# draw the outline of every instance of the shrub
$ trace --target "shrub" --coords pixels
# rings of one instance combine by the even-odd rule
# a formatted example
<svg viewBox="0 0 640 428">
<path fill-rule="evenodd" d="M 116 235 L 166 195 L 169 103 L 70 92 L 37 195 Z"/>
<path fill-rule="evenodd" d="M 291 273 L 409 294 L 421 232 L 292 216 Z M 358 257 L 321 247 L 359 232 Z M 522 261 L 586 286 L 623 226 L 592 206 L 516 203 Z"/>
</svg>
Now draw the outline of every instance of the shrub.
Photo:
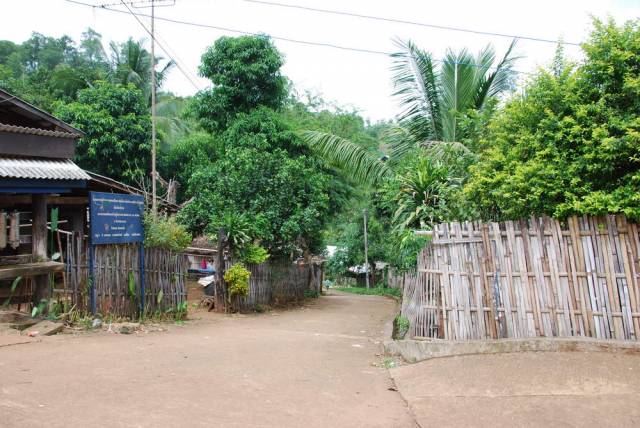
<svg viewBox="0 0 640 428">
<path fill-rule="evenodd" d="M 192 240 L 192 236 L 187 231 L 185 227 L 177 223 L 174 217 L 163 218 L 147 214 L 144 219 L 145 233 L 145 247 L 160 248 L 176 252 L 182 251 L 189 246 Z"/>
<path fill-rule="evenodd" d="M 410 323 L 408 319 L 402 315 L 398 315 L 394 320 L 393 331 L 393 339 L 399 340 L 404 339 L 410 328 Z"/>
<path fill-rule="evenodd" d="M 259 264 L 265 262 L 270 256 L 266 249 L 258 245 L 252 244 L 248 244 L 238 252 L 241 259 L 244 263 L 251 264 Z"/>
<path fill-rule="evenodd" d="M 318 298 L 319 296 L 319 294 L 317 290 L 305 290 L 304 293 L 304 297 L 307 298 Z"/>
<path fill-rule="evenodd" d="M 249 279 L 251 274 L 245 267 L 243 263 L 236 263 L 227 270 L 224 275 L 224 279 L 229 292 L 229 297 L 239 296 L 243 297 L 248 295 L 249 289 Z"/>
</svg>

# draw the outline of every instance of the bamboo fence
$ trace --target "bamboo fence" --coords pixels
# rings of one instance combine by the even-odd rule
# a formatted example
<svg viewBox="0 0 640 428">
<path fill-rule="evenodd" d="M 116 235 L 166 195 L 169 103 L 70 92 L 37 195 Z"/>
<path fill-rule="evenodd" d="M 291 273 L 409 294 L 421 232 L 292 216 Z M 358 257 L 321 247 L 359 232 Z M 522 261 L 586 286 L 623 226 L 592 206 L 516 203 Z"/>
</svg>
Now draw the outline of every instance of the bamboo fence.
<svg viewBox="0 0 640 428">
<path fill-rule="evenodd" d="M 405 283 L 410 282 L 410 283 L 415 282 L 417 273 L 414 271 L 410 271 L 402 273 L 397 271 L 393 269 L 389 269 L 387 276 L 387 286 L 390 288 L 396 288 L 400 290 L 404 290 Z"/>
<path fill-rule="evenodd" d="M 139 244 L 121 244 L 117 245 L 99 245 L 95 247 L 93 284 L 95 291 L 97 312 L 103 315 L 124 316 L 135 317 L 138 312 L 140 291 Z M 186 256 L 155 248 L 146 248 L 144 264 L 145 275 L 145 313 L 175 311 L 181 303 L 186 301 L 186 289 L 185 285 L 188 263 Z M 88 266 L 88 247 L 85 239 L 76 236 L 68 240 L 66 253 L 67 275 L 76 307 L 85 310 L 89 309 L 90 284 Z M 129 286 L 130 275 L 135 284 L 134 296 L 130 293 Z M 162 290 L 162 299 L 157 298 Z"/>
<path fill-rule="evenodd" d="M 289 261 L 269 261 L 256 265 L 248 265 L 247 269 L 252 273 L 249 279 L 249 295 L 238 299 L 234 303 L 235 310 L 250 311 L 261 305 L 268 306 L 279 306 L 294 303 L 301 303 L 305 297 L 305 291 L 311 290 L 320 291 L 322 283 L 322 265 L 314 263 L 293 263 Z M 228 269 L 232 264 L 228 260 L 226 264 Z"/>
<path fill-rule="evenodd" d="M 497 223 L 481 223 L 473 222 L 441 224 L 433 228 L 432 241 L 420 253 L 415 281 L 405 281 L 402 314 L 410 320 L 412 336 L 456 340 L 535 337 L 561 337 L 582 336 L 602 339 L 637 340 L 640 336 L 640 239 L 638 226 L 627 221 L 624 216 L 573 217 L 561 222 L 547 217 Z"/>
</svg>

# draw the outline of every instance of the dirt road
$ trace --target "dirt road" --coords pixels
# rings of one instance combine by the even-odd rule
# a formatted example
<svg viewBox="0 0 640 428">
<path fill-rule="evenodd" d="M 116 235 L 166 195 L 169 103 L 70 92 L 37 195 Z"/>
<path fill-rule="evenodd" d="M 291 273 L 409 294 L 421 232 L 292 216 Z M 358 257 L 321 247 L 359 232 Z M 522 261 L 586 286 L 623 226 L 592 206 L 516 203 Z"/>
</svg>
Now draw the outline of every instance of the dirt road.
<svg viewBox="0 0 640 428">
<path fill-rule="evenodd" d="M 334 294 L 316 300 L 304 308 L 256 315 L 230 317 L 202 314 L 204 318 L 182 326 L 172 326 L 169 331 L 130 335 L 92 334 L 79 336 L 61 335 L 44 339 L 40 342 L 0 348 L 0 427 L 83 427 L 92 426 L 129 427 L 168 427 L 204 426 L 231 427 L 414 427 L 415 423 L 399 393 L 392 391 L 388 371 L 373 365 L 382 362 L 380 342 L 385 324 L 393 315 L 395 304 L 391 300 L 377 297 Z"/>
</svg>

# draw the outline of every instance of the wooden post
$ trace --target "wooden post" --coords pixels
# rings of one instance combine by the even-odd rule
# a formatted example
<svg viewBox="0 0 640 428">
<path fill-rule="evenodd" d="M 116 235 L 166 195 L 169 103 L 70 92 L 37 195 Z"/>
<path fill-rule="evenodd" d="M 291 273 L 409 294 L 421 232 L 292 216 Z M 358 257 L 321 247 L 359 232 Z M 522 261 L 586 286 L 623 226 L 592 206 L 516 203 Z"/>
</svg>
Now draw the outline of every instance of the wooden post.
<svg viewBox="0 0 640 428">
<path fill-rule="evenodd" d="M 227 306 L 226 295 L 226 289 L 224 283 L 225 264 L 224 255 L 227 237 L 223 228 L 218 229 L 218 247 L 216 272 L 217 276 L 217 280 L 215 283 L 215 294 L 216 306 L 218 311 L 224 310 Z"/>
<path fill-rule="evenodd" d="M 368 289 L 370 288 L 369 279 L 368 245 L 367 228 L 367 210 L 365 209 L 363 213 L 364 233 L 364 246 L 365 268 L 365 278 L 366 288 Z"/>
<path fill-rule="evenodd" d="M 86 216 L 86 206 L 81 207 L 77 207 L 73 209 L 71 213 L 72 231 L 77 232 L 83 235 L 85 230 Z"/>
<path fill-rule="evenodd" d="M 37 194 L 33 196 L 32 207 L 32 254 L 35 262 L 41 261 L 45 261 L 47 257 L 47 204 L 46 195 L 42 194 Z M 42 299 L 48 299 L 50 295 L 49 279 L 48 275 L 40 275 L 33 278 L 34 285 L 33 300 L 34 307 L 38 305 Z"/>
</svg>

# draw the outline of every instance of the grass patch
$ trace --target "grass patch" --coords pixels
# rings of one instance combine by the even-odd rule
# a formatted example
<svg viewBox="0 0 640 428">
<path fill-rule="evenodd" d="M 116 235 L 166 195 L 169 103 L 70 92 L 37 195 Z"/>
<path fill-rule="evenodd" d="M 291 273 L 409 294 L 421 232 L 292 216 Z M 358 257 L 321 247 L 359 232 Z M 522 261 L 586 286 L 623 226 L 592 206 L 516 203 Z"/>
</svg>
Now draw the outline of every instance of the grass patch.
<svg viewBox="0 0 640 428">
<path fill-rule="evenodd" d="M 367 289 L 363 287 L 332 287 L 331 289 L 355 294 L 368 295 L 390 296 L 398 298 L 402 297 L 401 296 L 401 291 L 396 288 L 386 288 L 378 287 Z"/>
<path fill-rule="evenodd" d="M 304 293 L 304 297 L 307 298 L 318 298 L 319 296 L 319 294 L 317 290 L 305 290 Z"/>
</svg>

